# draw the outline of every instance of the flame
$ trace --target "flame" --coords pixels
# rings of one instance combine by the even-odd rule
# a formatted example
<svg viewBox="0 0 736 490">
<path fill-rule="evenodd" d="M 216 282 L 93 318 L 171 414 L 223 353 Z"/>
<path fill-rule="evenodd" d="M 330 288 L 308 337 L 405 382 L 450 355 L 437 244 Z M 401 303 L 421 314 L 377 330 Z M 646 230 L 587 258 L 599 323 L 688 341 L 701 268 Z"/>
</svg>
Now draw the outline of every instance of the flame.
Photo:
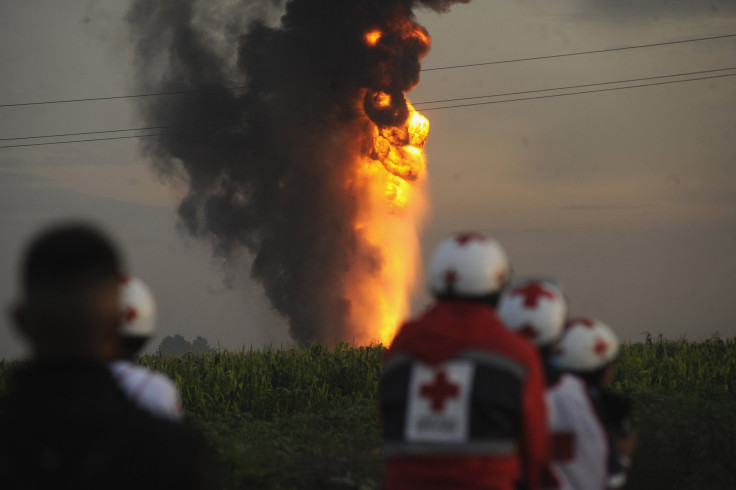
<svg viewBox="0 0 736 490">
<path fill-rule="evenodd" d="M 370 325 L 359 339 L 360 343 L 382 342 L 385 346 L 390 344 L 399 325 L 409 315 L 409 294 L 416 285 L 415 271 L 419 268 L 420 251 L 418 233 L 426 211 L 423 183 L 426 179 L 426 169 L 423 151 L 429 130 L 429 122 L 409 104 L 410 116 L 404 125 L 397 127 L 380 128 L 371 122 L 369 138 L 372 149 L 369 155 L 360 157 L 353 183 L 360 183 L 361 206 L 354 226 L 363 248 L 376 251 L 378 263 L 373 265 L 371 281 L 357 279 L 351 297 L 353 325 Z"/>
<path fill-rule="evenodd" d="M 349 315 L 356 343 L 367 344 L 379 342 L 389 346 L 399 326 L 409 315 L 409 297 L 416 285 L 416 272 L 420 267 L 419 232 L 428 208 L 425 196 L 426 168 L 424 149 L 429 131 L 429 121 L 414 108 L 407 99 L 408 116 L 404 122 L 393 126 L 381 126 L 370 120 L 364 120 L 359 124 L 362 129 L 362 143 L 354 155 L 354 170 L 347 183 L 356 197 L 356 215 L 353 227 L 356 237 L 357 257 L 369 257 L 348 272 L 346 296 L 351 305 Z M 372 49 L 391 49 L 387 43 L 376 44 L 387 32 L 406 43 L 414 43 L 420 47 L 420 57 L 428 50 L 431 39 L 422 27 L 407 19 L 392 21 L 385 31 L 375 29 L 364 33 L 364 42 Z M 378 90 L 363 89 L 371 96 L 366 99 L 375 109 L 392 111 L 403 110 L 403 106 L 394 107 L 394 100 L 397 95 Z M 381 74 L 392 74 L 391 64 L 376 67 Z"/>
<path fill-rule="evenodd" d="M 364 38 L 366 43 L 370 46 L 375 46 L 380 39 L 382 35 L 381 31 L 379 29 L 375 29 L 365 33 Z"/>
<path fill-rule="evenodd" d="M 373 102 L 376 107 L 382 108 L 386 108 L 391 106 L 392 100 L 391 95 L 384 92 L 378 92 L 373 95 Z"/>
<path fill-rule="evenodd" d="M 373 157 L 382 163 L 386 170 L 392 174 L 405 180 L 413 181 L 417 179 L 424 168 L 425 162 L 423 151 L 429 130 L 429 121 L 419 113 L 408 103 L 410 115 L 405 125 L 401 127 L 392 127 L 380 129 L 376 128 L 374 132 Z"/>
<path fill-rule="evenodd" d="M 426 174 L 421 150 L 417 149 L 419 156 L 413 163 L 422 162 L 413 182 L 388 172 L 383 162 L 365 156 L 358 159 L 354 184 L 361 203 L 354 225 L 360 248 L 367 253 L 361 255 L 375 257 L 374 263 L 366 264 L 359 274 L 350 274 L 351 288 L 347 295 L 351 305 L 351 323 L 356 326 L 356 341 L 362 345 L 379 342 L 389 346 L 400 323 L 406 319 L 409 313 L 409 296 L 416 284 L 415 273 L 419 266 L 420 250 L 418 232 L 424 218 L 426 207 L 423 185 Z"/>
</svg>

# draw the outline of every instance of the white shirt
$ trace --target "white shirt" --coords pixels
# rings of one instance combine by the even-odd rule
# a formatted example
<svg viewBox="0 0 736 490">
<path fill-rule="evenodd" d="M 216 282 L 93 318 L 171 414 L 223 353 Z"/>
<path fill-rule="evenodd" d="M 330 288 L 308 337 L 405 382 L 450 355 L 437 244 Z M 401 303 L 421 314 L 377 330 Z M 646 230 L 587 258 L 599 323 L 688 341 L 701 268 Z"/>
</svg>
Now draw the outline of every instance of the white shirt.
<svg viewBox="0 0 736 490">
<path fill-rule="evenodd" d="M 181 421 L 184 416 L 183 404 L 176 385 L 166 376 L 137 365 L 127 360 L 116 360 L 109 367 L 125 394 L 136 406 L 157 416 L 175 421 Z"/>
<path fill-rule="evenodd" d="M 570 374 L 563 374 L 555 385 L 548 388 L 546 395 L 548 410 L 549 431 L 553 440 L 552 447 L 552 471 L 558 482 L 558 486 L 549 488 L 557 488 L 567 490 L 601 490 L 607 488 L 608 468 L 608 445 L 606 433 L 599 420 L 592 403 L 587 393 L 584 381 L 578 377 Z"/>
</svg>

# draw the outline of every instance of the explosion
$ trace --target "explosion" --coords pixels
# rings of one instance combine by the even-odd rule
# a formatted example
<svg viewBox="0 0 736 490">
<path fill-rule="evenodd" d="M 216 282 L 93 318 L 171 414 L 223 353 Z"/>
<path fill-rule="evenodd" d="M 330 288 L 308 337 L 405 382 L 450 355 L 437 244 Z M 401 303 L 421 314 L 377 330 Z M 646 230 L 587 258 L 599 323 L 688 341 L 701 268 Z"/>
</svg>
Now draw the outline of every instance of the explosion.
<svg viewBox="0 0 736 490">
<path fill-rule="evenodd" d="M 137 88 L 157 92 L 190 92 L 185 96 L 138 99 L 139 112 L 148 125 L 200 127 L 199 131 L 175 131 L 142 144 L 143 152 L 163 174 L 185 178 L 189 189 L 178 210 L 184 231 L 212 242 L 215 252 L 231 266 L 252 259 L 251 276 L 262 284 L 270 303 L 288 320 L 292 337 L 300 343 L 390 343 L 400 322 L 409 314 L 409 300 L 419 267 L 419 233 L 426 210 L 424 187 L 426 172 L 424 151 L 430 123 L 412 107 L 405 94 L 419 83 L 420 60 L 428 53 L 431 41 L 427 31 L 416 22 L 411 8 L 421 4 L 439 12 L 447 10 L 454 0 L 288 0 L 277 23 L 267 13 L 277 3 L 245 1 L 217 5 L 201 0 L 135 0 L 128 18 L 136 41 Z"/>
</svg>

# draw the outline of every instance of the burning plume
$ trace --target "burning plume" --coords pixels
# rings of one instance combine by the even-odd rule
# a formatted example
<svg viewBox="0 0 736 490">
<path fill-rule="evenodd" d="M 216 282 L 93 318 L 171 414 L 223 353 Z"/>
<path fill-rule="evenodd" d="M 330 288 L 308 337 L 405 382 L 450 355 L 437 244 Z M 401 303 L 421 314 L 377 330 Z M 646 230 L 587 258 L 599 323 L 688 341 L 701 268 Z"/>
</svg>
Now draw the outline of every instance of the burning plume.
<svg viewBox="0 0 736 490">
<path fill-rule="evenodd" d="M 181 221 L 189 233 L 212 241 L 216 253 L 234 262 L 246 251 L 253 259 L 251 275 L 262 284 L 272 305 L 288 319 L 292 336 L 301 343 L 390 342 L 399 323 L 408 312 L 408 301 L 419 259 L 418 234 L 424 212 L 423 185 L 426 175 L 423 151 L 430 123 L 413 108 L 404 95 L 419 82 L 420 59 L 427 54 L 431 43 L 427 31 L 415 22 L 412 7 L 423 6 L 445 12 L 456 0 L 291 0 L 284 3 L 279 21 L 272 19 L 275 2 L 245 0 L 212 6 L 212 2 L 189 0 L 136 0 L 128 16 L 136 43 L 137 86 L 142 90 L 161 92 L 196 91 L 183 95 L 142 98 L 138 109 L 148 125 L 173 127 L 164 135 L 141 143 L 144 152 L 164 175 L 182 175 L 188 183 L 188 192 L 178 208 Z"/>
</svg>

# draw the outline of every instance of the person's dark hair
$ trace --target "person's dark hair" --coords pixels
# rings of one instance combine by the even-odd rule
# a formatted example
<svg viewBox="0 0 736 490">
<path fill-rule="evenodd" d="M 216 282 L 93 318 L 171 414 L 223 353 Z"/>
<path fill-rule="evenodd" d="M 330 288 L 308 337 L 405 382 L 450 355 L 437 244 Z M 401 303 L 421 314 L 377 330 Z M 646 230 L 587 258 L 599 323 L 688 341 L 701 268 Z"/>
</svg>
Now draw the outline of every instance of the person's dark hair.
<svg viewBox="0 0 736 490">
<path fill-rule="evenodd" d="M 22 285 L 25 296 L 31 298 L 50 289 L 57 290 L 68 287 L 78 287 L 83 284 L 91 285 L 98 281 L 116 280 L 122 275 L 119 256 L 113 244 L 98 231 L 87 225 L 79 224 L 71 224 L 54 227 L 40 234 L 28 247 L 22 266 Z"/>
<path fill-rule="evenodd" d="M 122 271 L 119 256 L 112 242 L 101 233 L 89 225 L 72 223 L 56 226 L 43 231 L 29 244 L 21 265 L 21 285 L 23 296 L 19 325 L 38 356 L 74 357 L 81 355 L 112 355 L 109 340 L 119 326 L 119 283 Z"/>
</svg>

